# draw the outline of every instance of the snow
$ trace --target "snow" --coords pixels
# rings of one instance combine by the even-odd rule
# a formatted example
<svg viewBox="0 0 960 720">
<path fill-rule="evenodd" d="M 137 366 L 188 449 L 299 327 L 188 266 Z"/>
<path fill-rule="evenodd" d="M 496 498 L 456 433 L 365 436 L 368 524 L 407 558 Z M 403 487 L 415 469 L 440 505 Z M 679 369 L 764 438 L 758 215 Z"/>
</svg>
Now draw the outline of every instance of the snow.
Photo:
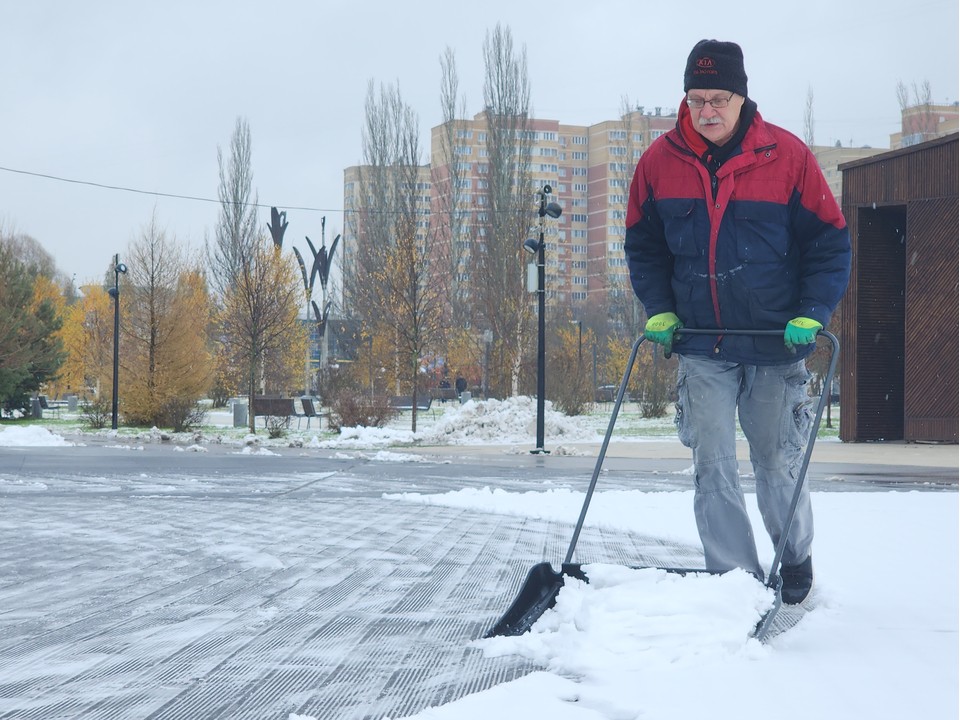
<svg viewBox="0 0 960 720">
<path fill-rule="evenodd" d="M 490 656 L 518 655 L 536 662 L 544 670 L 415 715 L 415 720 L 531 720 L 610 720 L 708 718 L 712 720 L 869 718 L 876 720 L 916 717 L 952 719 L 958 717 L 958 505 L 956 492 L 874 492 L 813 492 L 817 532 L 814 555 L 817 583 L 812 600 L 813 610 L 796 627 L 765 645 L 747 636 L 771 601 L 770 592 L 744 573 L 678 576 L 655 569 L 634 570 L 600 563 L 586 566 L 590 584 L 568 579 L 555 606 L 524 637 L 466 641 Z M 416 435 L 398 427 L 345 429 L 334 439 L 312 434 L 305 447 L 345 450 L 374 449 L 369 459 L 380 462 L 423 462 L 423 456 L 389 450 L 404 445 L 528 444 L 535 430 L 531 399 L 453 405 Z M 593 498 L 588 524 L 613 532 L 627 530 L 696 545 L 691 492 L 598 491 Z M 395 493 L 383 496 L 396 502 L 452 506 L 476 511 L 573 522 L 581 509 L 583 494 L 547 485 L 521 494 L 494 487 L 437 494 Z M 64 438 L 36 425 L 0 428 L 1 447 L 72 446 Z M 547 434 L 557 444 L 598 440 L 596 426 L 547 411 Z M 233 546 L 218 551 L 260 567 L 282 566 L 279 559 L 250 547 Z M 251 442 L 239 452 L 268 458 L 277 453 Z M 752 497 L 748 502 L 755 528 L 762 534 L 762 525 Z M 772 548 L 764 548 L 760 557 L 767 567 L 772 560 Z M 204 451 L 192 436 L 187 450 Z M 289 720 L 312 720 L 308 715 L 289 714 Z"/>
<path fill-rule="evenodd" d="M 849 718 L 958 717 L 958 507 L 955 493 L 812 493 L 818 527 L 814 561 L 817 578 L 812 611 L 794 628 L 765 645 L 746 637 L 770 602 L 769 592 L 740 570 L 723 576 L 679 576 L 654 569 L 636 570 L 604 565 L 585 566 L 590 583 L 566 581 L 555 606 L 525 636 L 475 641 L 489 655 L 517 654 L 543 665 L 545 671 L 414 716 L 418 720 L 457 720 L 549 718 L 556 720 L 711 717 L 715 720 L 758 718 Z M 598 492 L 590 505 L 590 525 L 629 530 L 696 542 L 691 493 Z M 398 494 L 405 501 L 478 508 L 485 511 L 570 520 L 577 515 L 584 496 L 557 490 L 520 494 L 494 489 L 429 496 Z M 755 527 L 762 527 L 754 503 L 749 503 Z M 763 559 L 772 563 L 772 547 Z"/>
<path fill-rule="evenodd" d="M 9 426 L 0 428 L 0 447 L 58 447 L 74 445 L 66 440 L 62 436 L 52 433 L 44 427 L 32 425 L 23 427 Z"/>
</svg>

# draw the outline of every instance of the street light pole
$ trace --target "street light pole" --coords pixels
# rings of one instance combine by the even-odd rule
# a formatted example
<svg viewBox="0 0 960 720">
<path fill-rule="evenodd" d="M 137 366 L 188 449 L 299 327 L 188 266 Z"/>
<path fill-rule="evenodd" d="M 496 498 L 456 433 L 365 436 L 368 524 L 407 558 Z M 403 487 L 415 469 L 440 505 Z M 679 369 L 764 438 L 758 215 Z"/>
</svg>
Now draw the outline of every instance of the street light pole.
<svg viewBox="0 0 960 720">
<path fill-rule="evenodd" d="M 112 402 L 112 419 L 111 426 L 114 431 L 118 428 L 118 380 L 119 358 L 119 274 L 128 272 L 126 266 L 119 262 L 119 254 L 116 254 L 114 259 L 115 285 L 108 290 L 108 294 L 113 298 L 115 306 L 114 319 L 113 352 Z"/>
<path fill-rule="evenodd" d="M 536 454 L 549 452 L 544 449 L 545 441 L 545 431 L 544 427 L 545 411 L 545 264 L 544 215 L 541 209 L 539 225 L 539 244 L 537 264 L 538 274 L 538 338 L 537 361 L 537 404 L 536 447 L 532 452 Z"/>
<path fill-rule="evenodd" d="M 545 253 L 544 228 L 544 217 L 558 218 L 562 213 L 561 205 L 547 200 L 553 189 L 548 183 L 539 193 L 539 237 L 537 241 L 529 239 L 524 242 L 524 248 L 531 253 L 537 252 L 538 333 L 537 364 L 537 431 L 536 448 L 530 452 L 536 454 L 549 453 L 544 449 L 545 383 Z"/>
</svg>

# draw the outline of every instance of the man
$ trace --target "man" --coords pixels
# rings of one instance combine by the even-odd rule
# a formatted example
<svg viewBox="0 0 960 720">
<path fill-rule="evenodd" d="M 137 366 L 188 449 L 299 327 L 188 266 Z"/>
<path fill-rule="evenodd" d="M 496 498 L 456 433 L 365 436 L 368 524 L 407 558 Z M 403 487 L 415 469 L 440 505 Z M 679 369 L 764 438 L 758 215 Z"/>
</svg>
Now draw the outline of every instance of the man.
<svg viewBox="0 0 960 720">
<path fill-rule="evenodd" d="M 648 315 L 644 337 L 679 355 L 677 424 L 680 440 L 692 449 L 696 473 L 695 514 L 708 570 L 724 571 L 738 567 L 763 577 L 739 479 L 735 443 L 735 414 L 749 443 L 762 519 L 775 546 L 782 537 L 812 419 L 804 358 L 813 350 L 818 330 L 826 326 L 848 283 L 851 244 L 845 222 L 813 155 L 797 137 L 763 120 L 748 92 L 741 48 L 735 43 L 703 39 L 690 52 L 684 76 L 684 99 L 675 129 L 657 139 L 640 158 L 630 189 L 625 247 L 632 284 Z M 809 493 L 804 489 L 786 542 L 781 570 L 784 603 L 802 603 L 813 587 L 812 555 L 813 521 Z M 675 334 L 681 328 L 783 330 L 782 336 Z"/>
</svg>

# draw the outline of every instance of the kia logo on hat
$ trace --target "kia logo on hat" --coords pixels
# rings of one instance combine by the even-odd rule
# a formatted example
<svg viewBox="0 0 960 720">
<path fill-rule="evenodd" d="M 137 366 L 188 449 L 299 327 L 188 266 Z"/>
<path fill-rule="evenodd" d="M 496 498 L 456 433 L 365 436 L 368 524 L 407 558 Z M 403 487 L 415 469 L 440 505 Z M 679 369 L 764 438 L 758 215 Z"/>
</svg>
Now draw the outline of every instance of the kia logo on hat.
<svg viewBox="0 0 960 720">
<path fill-rule="evenodd" d="M 714 68 L 715 64 L 713 58 L 707 57 L 702 57 L 697 60 L 697 66 L 702 69 L 710 69 Z"/>
</svg>

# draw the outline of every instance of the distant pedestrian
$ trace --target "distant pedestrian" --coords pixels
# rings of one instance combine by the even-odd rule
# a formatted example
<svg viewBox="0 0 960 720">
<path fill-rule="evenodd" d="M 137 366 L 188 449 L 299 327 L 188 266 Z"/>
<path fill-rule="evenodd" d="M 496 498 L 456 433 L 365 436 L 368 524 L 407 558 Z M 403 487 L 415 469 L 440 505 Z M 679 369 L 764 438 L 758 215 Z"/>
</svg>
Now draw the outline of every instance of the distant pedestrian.
<svg viewBox="0 0 960 720">
<path fill-rule="evenodd" d="M 458 399 L 467 388 L 467 382 L 462 376 L 458 376 L 455 382 L 455 388 L 457 393 Z"/>
</svg>

